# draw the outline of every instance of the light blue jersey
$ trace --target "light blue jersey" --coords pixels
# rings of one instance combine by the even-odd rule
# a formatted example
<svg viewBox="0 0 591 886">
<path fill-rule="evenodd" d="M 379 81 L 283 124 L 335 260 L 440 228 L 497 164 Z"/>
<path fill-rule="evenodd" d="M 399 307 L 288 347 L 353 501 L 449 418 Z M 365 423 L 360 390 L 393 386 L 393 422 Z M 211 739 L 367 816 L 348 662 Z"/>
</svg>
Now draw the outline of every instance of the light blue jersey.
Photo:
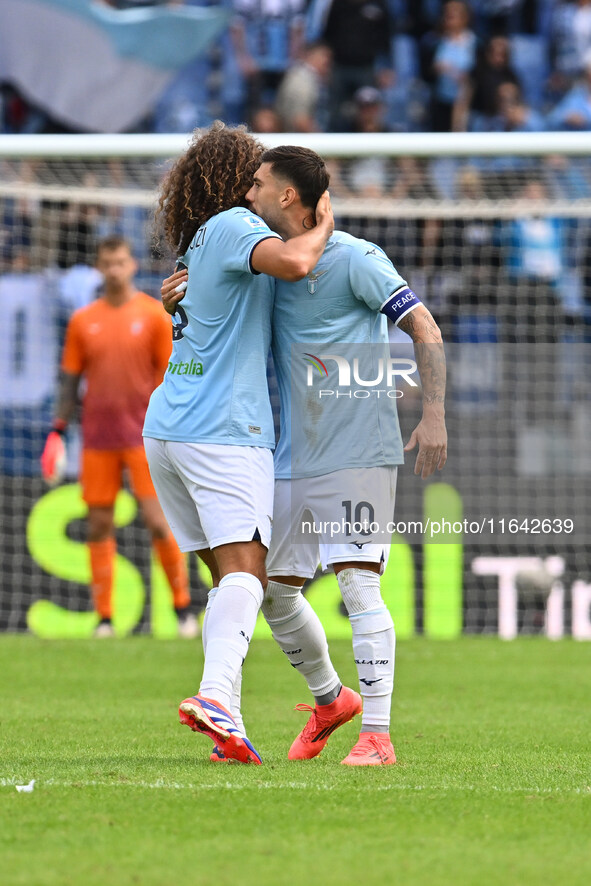
<svg viewBox="0 0 591 886">
<path fill-rule="evenodd" d="M 189 277 L 186 293 L 173 319 L 173 349 L 163 383 L 152 393 L 145 420 L 143 436 L 182 442 L 216 443 L 274 448 L 275 438 L 266 375 L 266 370 L 271 334 L 271 320 L 275 281 L 253 271 L 250 261 L 253 248 L 264 239 L 277 236 L 259 217 L 242 208 L 232 208 L 213 217 L 200 227 L 181 261 L 188 267 Z"/>
<path fill-rule="evenodd" d="M 282 479 L 312 477 L 347 468 L 395 465 L 403 462 L 403 449 L 396 408 L 396 379 L 388 375 L 390 358 L 386 313 L 396 322 L 420 303 L 382 250 L 374 244 L 335 231 L 313 273 L 295 284 L 277 281 L 273 320 L 273 354 L 281 401 L 281 431 L 275 457 L 275 476 Z"/>
<path fill-rule="evenodd" d="M 435 52 L 434 63 L 444 65 L 450 71 L 438 74 L 435 86 L 435 93 L 438 99 L 445 102 L 453 103 L 457 98 L 460 92 L 462 76 L 467 75 L 474 65 L 477 43 L 475 35 L 469 31 L 465 31 L 458 38 L 442 38 Z"/>
</svg>

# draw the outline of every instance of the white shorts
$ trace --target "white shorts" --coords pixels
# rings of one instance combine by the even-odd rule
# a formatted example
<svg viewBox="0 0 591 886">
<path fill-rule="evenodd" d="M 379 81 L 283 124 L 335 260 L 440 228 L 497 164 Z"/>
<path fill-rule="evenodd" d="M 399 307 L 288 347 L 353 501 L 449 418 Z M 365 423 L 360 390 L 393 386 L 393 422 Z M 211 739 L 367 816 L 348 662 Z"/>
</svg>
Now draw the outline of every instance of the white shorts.
<svg viewBox="0 0 591 886">
<path fill-rule="evenodd" d="M 144 443 L 152 478 L 158 498 L 168 523 L 181 551 L 185 552 L 217 547 L 229 543 L 260 540 L 267 549 L 270 543 L 273 501 L 273 456 L 269 449 L 247 446 L 164 441 L 145 437 Z"/>
<path fill-rule="evenodd" d="M 397 466 L 381 466 L 376 468 L 348 469 L 312 478 L 275 481 L 273 533 L 265 567 L 269 576 L 293 576 L 309 579 L 313 578 L 320 562 L 323 570 L 334 563 L 352 561 L 379 563 L 383 573 L 388 559 L 392 530 L 391 524 L 394 518 Z"/>
</svg>

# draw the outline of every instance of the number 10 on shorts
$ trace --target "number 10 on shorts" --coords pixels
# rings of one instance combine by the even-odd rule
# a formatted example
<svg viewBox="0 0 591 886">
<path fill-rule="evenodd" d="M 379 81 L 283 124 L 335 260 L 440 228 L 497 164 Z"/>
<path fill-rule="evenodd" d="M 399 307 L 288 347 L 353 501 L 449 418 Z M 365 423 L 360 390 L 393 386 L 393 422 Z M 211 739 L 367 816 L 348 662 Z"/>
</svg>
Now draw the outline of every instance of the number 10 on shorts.
<svg viewBox="0 0 591 886">
<path fill-rule="evenodd" d="M 353 502 L 349 499 L 341 502 L 344 512 L 344 516 L 341 523 L 337 524 L 341 533 L 348 537 L 359 535 L 365 537 L 378 533 L 380 529 L 379 525 L 375 520 L 375 511 L 373 505 L 369 502 L 364 500 L 357 502 L 353 508 Z"/>
</svg>

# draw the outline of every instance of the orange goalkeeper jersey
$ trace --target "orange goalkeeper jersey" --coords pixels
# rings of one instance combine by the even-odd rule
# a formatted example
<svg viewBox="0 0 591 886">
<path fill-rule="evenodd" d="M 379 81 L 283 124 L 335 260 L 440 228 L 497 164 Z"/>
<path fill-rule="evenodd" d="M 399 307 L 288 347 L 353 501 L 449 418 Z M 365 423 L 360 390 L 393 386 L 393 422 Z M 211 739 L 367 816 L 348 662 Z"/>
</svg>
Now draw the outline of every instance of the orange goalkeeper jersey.
<svg viewBox="0 0 591 886">
<path fill-rule="evenodd" d="M 129 302 L 115 308 L 102 298 L 75 312 L 68 325 L 61 366 L 65 372 L 84 376 L 86 384 L 82 408 L 82 429 L 84 446 L 93 449 L 116 449 L 142 445 L 142 431 L 145 414 L 151 393 L 162 380 L 172 348 L 172 325 L 160 302 L 141 292 L 137 292 Z"/>
</svg>

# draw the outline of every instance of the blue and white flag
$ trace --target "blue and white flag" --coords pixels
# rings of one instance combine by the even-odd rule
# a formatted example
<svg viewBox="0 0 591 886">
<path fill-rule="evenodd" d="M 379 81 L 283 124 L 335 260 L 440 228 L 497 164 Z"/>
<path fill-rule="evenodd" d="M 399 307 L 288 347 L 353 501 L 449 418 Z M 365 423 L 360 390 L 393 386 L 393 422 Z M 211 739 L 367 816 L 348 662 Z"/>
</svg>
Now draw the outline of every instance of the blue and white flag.
<svg viewBox="0 0 591 886">
<path fill-rule="evenodd" d="M 149 113 L 158 97 L 177 71 L 191 60 L 199 56 L 226 27 L 229 19 L 229 11 L 221 6 L 201 8 L 174 5 L 170 6 L 117 10 L 97 0 L 3 0 L 0 4 L 0 81 L 14 84 L 26 98 L 69 127 L 85 131 L 118 132 L 127 130 Z"/>
</svg>

